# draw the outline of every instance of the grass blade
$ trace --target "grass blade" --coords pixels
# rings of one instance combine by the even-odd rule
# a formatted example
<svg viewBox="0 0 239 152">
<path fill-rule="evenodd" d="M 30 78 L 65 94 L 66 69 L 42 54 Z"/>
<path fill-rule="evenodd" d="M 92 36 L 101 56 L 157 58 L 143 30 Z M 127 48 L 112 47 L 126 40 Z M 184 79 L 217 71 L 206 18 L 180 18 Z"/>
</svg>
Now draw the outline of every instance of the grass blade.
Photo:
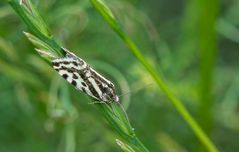
<svg viewBox="0 0 239 152">
<path fill-rule="evenodd" d="M 13 8 L 17 13 L 23 20 L 28 27 L 32 34 L 24 32 L 25 34 L 30 41 L 38 48 L 36 49 L 43 59 L 50 64 L 52 59 L 60 57 L 64 55 L 61 50 L 61 46 L 54 40 L 52 35 L 50 34 L 48 29 L 45 23 L 37 11 L 29 0 L 10 0 L 9 2 Z M 108 122 L 118 135 L 124 140 L 127 145 L 127 149 L 132 149 L 136 151 L 147 152 L 149 151 L 136 136 L 136 135 L 128 120 L 128 117 L 123 108 L 119 103 L 114 103 L 110 104 L 95 104 L 100 110 Z"/>
<path fill-rule="evenodd" d="M 135 44 L 126 33 L 122 30 L 121 26 L 105 3 L 104 3 L 100 0 L 91 0 L 91 1 L 93 5 L 99 13 L 103 16 L 105 20 L 114 31 L 118 34 L 128 47 L 129 49 L 133 54 L 146 69 L 149 73 L 154 79 L 155 81 L 161 89 L 166 95 L 179 113 L 184 119 L 188 124 L 198 138 L 207 149 L 211 152 L 216 152 L 218 151 L 216 147 L 201 128 L 195 120 L 187 110 L 180 100 L 176 98 L 165 83 L 157 73 L 151 66 L 147 61 L 141 52 Z"/>
</svg>

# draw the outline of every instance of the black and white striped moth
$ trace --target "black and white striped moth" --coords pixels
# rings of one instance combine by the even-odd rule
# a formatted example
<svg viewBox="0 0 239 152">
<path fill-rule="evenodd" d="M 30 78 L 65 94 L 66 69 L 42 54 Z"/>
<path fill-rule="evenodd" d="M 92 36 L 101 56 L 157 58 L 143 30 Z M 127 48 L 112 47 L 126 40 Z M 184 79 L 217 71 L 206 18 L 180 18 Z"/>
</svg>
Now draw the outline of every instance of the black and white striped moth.
<svg viewBox="0 0 239 152">
<path fill-rule="evenodd" d="M 88 95 L 102 102 L 118 102 L 120 98 L 116 95 L 115 90 L 114 84 L 110 81 L 97 72 L 88 64 L 82 59 L 77 56 L 64 48 L 62 48 L 65 54 L 63 57 L 57 58 L 53 60 L 52 61 L 52 65 L 55 70 L 68 82 L 73 85 L 76 89 L 82 91 Z M 37 50 L 41 55 L 43 51 L 39 50 Z"/>
</svg>

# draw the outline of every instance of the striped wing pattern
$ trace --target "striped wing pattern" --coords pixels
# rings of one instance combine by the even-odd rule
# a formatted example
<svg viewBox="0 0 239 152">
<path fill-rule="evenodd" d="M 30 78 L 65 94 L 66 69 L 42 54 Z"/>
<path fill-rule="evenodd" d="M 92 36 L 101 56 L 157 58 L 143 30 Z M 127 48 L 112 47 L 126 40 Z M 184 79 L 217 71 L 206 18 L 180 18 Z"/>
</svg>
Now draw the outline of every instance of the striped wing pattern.
<svg viewBox="0 0 239 152">
<path fill-rule="evenodd" d="M 78 90 L 82 91 L 92 97 L 100 101 L 107 102 L 118 101 L 118 97 L 115 93 L 115 89 L 113 83 L 108 80 L 98 73 L 92 68 L 82 59 L 78 57 L 74 54 L 67 50 L 63 48 L 65 52 L 65 56 L 60 58 L 58 58 L 52 61 L 53 67 L 58 73 Z"/>
</svg>

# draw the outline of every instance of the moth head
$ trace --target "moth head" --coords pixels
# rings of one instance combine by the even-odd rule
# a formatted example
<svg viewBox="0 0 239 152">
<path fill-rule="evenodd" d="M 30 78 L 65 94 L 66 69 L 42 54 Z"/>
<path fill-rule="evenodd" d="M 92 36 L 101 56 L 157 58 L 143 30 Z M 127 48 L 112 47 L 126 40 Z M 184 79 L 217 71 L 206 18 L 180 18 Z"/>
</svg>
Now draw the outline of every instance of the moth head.
<svg viewBox="0 0 239 152">
<path fill-rule="evenodd" d="M 118 102 L 119 100 L 119 98 L 116 94 L 115 88 L 113 84 L 114 83 L 110 83 L 104 86 L 103 99 L 105 101 L 114 101 Z"/>
</svg>

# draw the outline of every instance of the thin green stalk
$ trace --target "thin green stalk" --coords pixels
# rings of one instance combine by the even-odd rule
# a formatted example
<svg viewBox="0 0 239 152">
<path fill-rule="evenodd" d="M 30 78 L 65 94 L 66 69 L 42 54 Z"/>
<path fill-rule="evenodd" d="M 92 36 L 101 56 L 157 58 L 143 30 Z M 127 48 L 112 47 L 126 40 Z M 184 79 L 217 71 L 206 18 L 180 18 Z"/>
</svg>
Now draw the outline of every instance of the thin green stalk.
<svg viewBox="0 0 239 152">
<path fill-rule="evenodd" d="M 204 132 L 195 120 L 190 114 L 180 100 L 175 97 L 168 87 L 153 68 L 151 66 L 147 61 L 141 52 L 135 44 L 130 38 L 122 29 L 118 21 L 110 10 L 102 1 L 98 0 L 91 0 L 91 1 L 93 5 L 99 13 L 103 16 L 105 20 L 110 26 L 121 38 L 125 43 L 133 54 L 146 69 L 149 73 L 154 79 L 155 81 L 161 89 L 166 95 L 179 113 L 184 119 L 188 124 L 198 138 L 207 149 L 211 152 L 216 152 L 218 151 L 216 147 L 209 138 Z"/>
<path fill-rule="evenodd" d="M 97 104 L 98 107 L 110 124 L 126 143 L 132 148 L 136 151 L 143 152 L 149 152 L 149 151 L 139 139 L 137 138 L 133 128 L 131 126 L 129 122 L 125 113 L 123 112 L 122 114 L 122 109 L 119 105 L 119 103 L 112 103 L 109 105 L 102 106 L 99 104 Z"/>
<path fill-rule="evenodd" d="M 32 34 L 24 32 L 26 36 L 36 47 L 38 52 L 44 60 L 46 60 L 51 66 L 51 61 L 56 58 L 64 56 L 63 52 L 60 45 L 54 40 L 45 23 L 37 11 L 29 0 L 10 0 L 9 2 L 13 8 L 17 13 L 23 20 L 28 27 Z M 95 104 L 100 110 L 108 122 L 115 131 L 124 141 L 128 145 L 126 149 L 124 149 L 126 147 L 121 148 L 125 150 L 128 149 L 129 151 L 132 149 L 138 152 L 150 152 L 142 143 L 137 137 L 134 130 L 131 126 L 127 116 L 122 106 L 118 103 L 114 102 L 110 104 Z"/>
<path fill-rule="evenodd" d="M 40 16 L 38 12 L 29 0 L 9 0 L 9 2 L 12 7 L 17 13 L 21 18 L 27 26 L 29 30 L 41 40 L 49 46 L 50 46 L 49 51 L 57 56 L 62 56 L 63 54 L 63 53 L 60 46 L 54 39 L 49 30 L 47 26 L 43 20 Z"/>
<path fill-rule="evenodd" d="M 200 25 L 199 29 L 200 33 L 199 38 L 200 50 L 199 55 L 200 53 L 200 88 L 199 92 L 200 98 L 199 112 L 200 124 L 201 122 L 203 128 L 210 134 L 211 130 L 212 130 L 213 120 L 212 115 L 213 97 L 212 93 L 213 89 L 213 74 L 214 70 L 216 53 L 217 48 L 217 38 L 216 25 L 218 12 L 219 4 L 218 0 L 213 0 L 209 1 L 205 0 L 197 0 L 198 5 L 199 9 L 199 21 Z"/>
</svg>

